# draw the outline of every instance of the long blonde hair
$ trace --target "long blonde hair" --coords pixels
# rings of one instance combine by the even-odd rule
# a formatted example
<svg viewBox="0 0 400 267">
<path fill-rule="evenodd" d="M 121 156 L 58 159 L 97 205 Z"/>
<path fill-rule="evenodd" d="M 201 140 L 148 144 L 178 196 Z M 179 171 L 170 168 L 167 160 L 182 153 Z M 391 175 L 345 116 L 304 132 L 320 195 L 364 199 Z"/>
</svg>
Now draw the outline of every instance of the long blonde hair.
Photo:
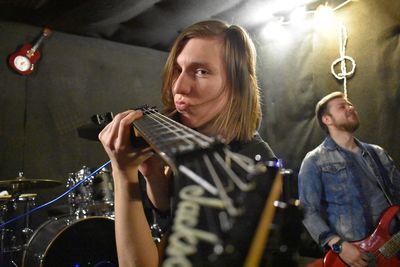
<svg viewBox="0 0 400 267">
<path fill-rule="evenodd" d="M 167 112 L 175 109 L 171 87 L 174 81 L 174 66 L 177 57 L 187 43 L 189 39 L 199 37 L 222 37 L 224 41 L 223 45 L 224 51 L 224 61 L 227 75 L 226 88 L 228 91 L 228 100 L 227 107 L 219 115 L 218 113 L 213 121 L 213 127 L 227 140 L 231 140 L 236 139 L 242 141 L 249 141 L 254 135 L 259 126 L 262 114 L 261 112 L 259 88 L 257 83 L 256 70 L 256 51 L 253 43 L 247 32 L 241 27 L 237 25 L 229 25 L 223 22 L 215 20 L 209 20 L 194 24 L 183 30 L 177 38 L 173 45 L 164 68 L 162 90 L 162 101 Z"/>
</svg>

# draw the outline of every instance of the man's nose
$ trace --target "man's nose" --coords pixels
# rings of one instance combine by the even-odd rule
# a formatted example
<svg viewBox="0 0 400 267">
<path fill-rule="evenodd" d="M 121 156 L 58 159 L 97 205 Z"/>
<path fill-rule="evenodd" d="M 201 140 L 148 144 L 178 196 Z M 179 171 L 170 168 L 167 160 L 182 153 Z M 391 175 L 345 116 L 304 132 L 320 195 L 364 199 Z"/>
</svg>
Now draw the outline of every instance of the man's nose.
<svg viewBox="0 0 400 267">
<path fill-rule="evenodd" d="M 353 112 L 355 111 L 355 109 L 353 105 L 348 105 L 347 108 L 348 111 Z"/>
<path fill-rule="evenodd" d="M 186 94 L 190 93 L 193 83 L 193 81 L 191 77 L 186 73 L 182 71 L 176 79 L 173 85 L 173 90 L 174 94 Z"/>
</svg>

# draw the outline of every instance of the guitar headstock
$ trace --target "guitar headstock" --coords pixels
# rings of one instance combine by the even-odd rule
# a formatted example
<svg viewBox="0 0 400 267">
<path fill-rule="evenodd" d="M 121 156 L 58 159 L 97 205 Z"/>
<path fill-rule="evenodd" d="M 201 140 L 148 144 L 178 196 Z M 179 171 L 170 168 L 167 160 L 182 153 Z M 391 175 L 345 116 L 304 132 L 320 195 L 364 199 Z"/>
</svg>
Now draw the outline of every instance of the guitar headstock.
<svg viewBox="0 0 400 267">
<path fill-rule="evenodd" d="M 52 34 L 52 30 L 50 28 L 46 27 L 45 26 L 42 30 L 42 35 L 45 37 L 47 37 L 51 35 Z"/>
<path fill-rule="evenodd" d="M 176 199 L 175 213 L 172 231 L 169 237 L 165 252 L 166 257 L 163 263 L 163 267 L 175 266 L 177 261 L 186 261 L 192 264 L 183 266 L 258 266 L 268 238 L 269 227 L 273 219 L 275 209 L 273 202 L 280 197 L 282 179 L 278 168 L 274 162 L 258 163 L 240 154 L 233 153 L 225 145 L 218 145 L 202 151 L 198 151 L 177 157 L 176 163 L 179 173 L 174 182 L 174 195 Z"/>
<path fill-rule="evenodd" d="M 172 229 L 167 242 L 162 267 L 183 266 L 231 266 L 240 266 L 251 267 L 258 266 L 267 241 L 270 228 L 275 212 L 274 201 L 279 199 L 282 187 L 282 179 L 279 164 L 275 161 L 258 162 L 243 155 L 233 152 L 222 141 L 217 138 L 206 136 L 144 106 L 143 111 L 144 116 L 133 122 L 133 127 L 151 147 L 157 154 L 161 156 L 174 172 L 173 187 L 174 202 L 173 206 L 174 216 Z"/>
</svg>

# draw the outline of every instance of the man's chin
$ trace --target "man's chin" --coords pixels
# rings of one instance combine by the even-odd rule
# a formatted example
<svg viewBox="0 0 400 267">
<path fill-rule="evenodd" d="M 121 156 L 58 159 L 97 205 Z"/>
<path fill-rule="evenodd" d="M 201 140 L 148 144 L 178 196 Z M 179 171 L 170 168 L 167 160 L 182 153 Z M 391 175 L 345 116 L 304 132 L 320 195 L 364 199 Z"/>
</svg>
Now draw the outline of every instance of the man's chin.
<svg viewBox="0 0 400 267">
<path fill-rule="evenodd" d="M 345 126 L 345 129 L 349 132 L 353 133 L 359 128 L 360 124 L 358 122 L 356 123 Z"/>
</svg>

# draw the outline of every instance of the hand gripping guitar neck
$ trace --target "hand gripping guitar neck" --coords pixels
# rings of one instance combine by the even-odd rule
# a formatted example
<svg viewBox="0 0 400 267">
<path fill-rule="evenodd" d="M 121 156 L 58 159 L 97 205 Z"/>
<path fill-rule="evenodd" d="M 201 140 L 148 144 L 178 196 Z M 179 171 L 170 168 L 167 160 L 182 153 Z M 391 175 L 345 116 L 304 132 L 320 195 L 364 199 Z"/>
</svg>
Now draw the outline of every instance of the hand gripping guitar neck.
<svg viewBox="0 0 400 267">
<path fill-rule="evenodd" d="M 216 138 L 206 136 L 162 115 L 153 109 L 146 107 L 142 107 L 144 116 L 133 123 L 135 133 L 146 141 L 170 166 L 174 171 L 173 188 L 174 202 L 173 206 L 174 214 L 173 225 L 170 232 L 165 250 L 165 256 L 162 263 L 162 267 L 177 266 L 241 266 L 250 267 L 258 266 L 266 244 L 275 209 L 273 203 L 280 196 L 282 181 L 281 174 L 276 165 L 265 162 L 256 162 L 249 158 L 231 151 L 228 146 Z"/>
</svg>

